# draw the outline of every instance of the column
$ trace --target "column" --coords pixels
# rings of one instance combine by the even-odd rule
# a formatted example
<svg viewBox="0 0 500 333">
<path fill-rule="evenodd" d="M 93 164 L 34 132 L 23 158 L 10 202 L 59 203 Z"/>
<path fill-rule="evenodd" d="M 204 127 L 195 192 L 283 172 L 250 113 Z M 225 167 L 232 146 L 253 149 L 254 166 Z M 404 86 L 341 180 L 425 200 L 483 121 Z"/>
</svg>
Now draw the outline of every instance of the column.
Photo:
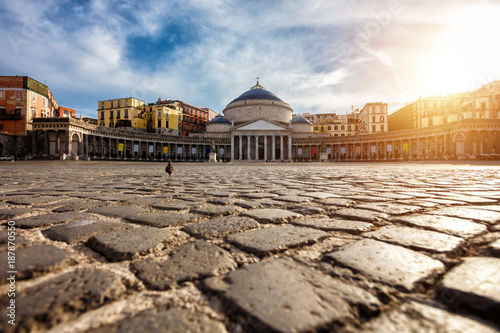
<svg viewBox="0 0 500 333">
<path fill-rule="evenodd" d="M 259 137 L 257 134 L 255 137 L 255 160 L 259 160 Z"/>
<path fill-rule="evenodd" d="M 107 152 L 107 157 L 110 158 L 111 156 L 111 139 L 109 136 L 108 140 L 107 149 L 106 154 Z"/>
<path fill-rule="evenodd" d="M 383 144 L 383 156 L 384 160 L 387 160 L 387 143 L 384 139 Z"/>
<path fill-rule="evenodd" d="M 230 159 L 232 163 L 234 160 L 234 135 L 231 135 L 231 148 L 230 148 L 231 150 L 230 155 L 231 153 L 230 157 L 231 155 Z"/>
<path fill-rule="evenodd" d="M 435 136 L 434 139 L 435 148 L 434 159 L 437 159 L 439 155 L 439 137 L 437 136 Z"/>
<path fill-rule="evenodd" d="M 251 160 L 251 136 L 249 135 L 247 135 L 247 142 L 248 140 L 247 145 L 248 149 L 247 156 L 247 160 Z"/>
<path fill-rule="evenodd" d="M 242 160 L 242 135 L 239 135 L 239 160 Z"/>
<path fill-rule="evenodd" d="M 275 137 L 273 134 L 272 139 L 272 161 L 275 161 L 276 157 L 275 156 Z"/>
<path fill-rule="evenodd" d="M 267 147 L 267 135 L 265 135 L 264 138 L 264 161 L 267 161 L 268 160 Z"/>
<path fill-rule="evenodd" d="M 116 159 L 120 159 L 119 144 L 119 140 L 117 137 L 116 141 L 115 145 L 116 143 L 116 147 L 115 150 L 116 152 Z"/>
<path fill-rule="evenodd" d="M 400 159 L 403 159 L 404 158 L 403 143 L 403 139 L 401 139 L 400 142 L 399 153 L 400 151 Z"/>
<path fill-rule="evenodd" d="M 280 160 L 284 160 L 284 149 L 283 140 L 283 136 L 280 136 Z"/>
<path fill-rule="evenodd" d="M 32 154 L 35 155 L 38 153 L 38 148 L 37 139 L 39 132 L 33 132 L 32 135 Z"/>
<path fill-rule="evenodd" d="M 288 136 L 288 160 L 291 162 L 293 162 L 292 153 L 292 140 L 291 136 Z"/>
<path fill-rule="evenodd" d="M 86 156 L 90 155 L 89 154 L 89 145 L 88 134 L 84 134 L 85 142 L 85 148 L 84 148 L 85 150 L 83 155 Z"/>
<path fill-rule="evenodd" d="M 363 146 L 363 142 L 360 142 L 360 159 L 361 161 L 365 158 L 363 158 L 364 151 Z"/>
</svg>

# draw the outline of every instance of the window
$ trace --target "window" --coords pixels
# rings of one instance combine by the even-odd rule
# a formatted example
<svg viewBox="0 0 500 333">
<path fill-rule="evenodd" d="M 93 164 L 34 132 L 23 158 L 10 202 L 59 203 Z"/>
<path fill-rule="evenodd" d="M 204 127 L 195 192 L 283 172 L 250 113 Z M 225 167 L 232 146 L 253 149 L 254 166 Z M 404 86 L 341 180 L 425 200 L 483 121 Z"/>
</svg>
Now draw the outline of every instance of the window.
<svg viewBox="0 0 500 333">
<path fill-rule="evenodd" d="M 372 122 L 376 122 L 376 117 L 374 116 L 372 116 Z"/>
<path fill-rule="evenodd" d="M 328 131 L 331 131 L 331 126 L 328 126 Z"/>
<path fill-rule="evenodd" d="M 481 110 L 486 110 L 486 102 L 481 102 Z"/>
<path fill-rule="evenodd" d="M 120 107 L 120 100 L 118 100 L 117 103 L 117 107 Z"/>
<path fill-rule="evenodd" d="M 32 96 L 32 103 L 36 103 L 36 94 L 32 92 L 31 94 Z"/>
<path fill-rule="evenodd" d="M 101 102 L 101 109 L 104 109 L 104 102 Z"/>
<path fill-rule="evenodd" d="M 114 119 L 113 111 L 111 109 L 110 113 L 110 117 L 108 118 L 113 119 Z"/>
<path fill-rule="evenodd" d="M 100 111 L 100 117 L 101 115 L 100 120 L 104 120 L 105 119 L 105 115 L 103 110 L 101 113 Z"/>
<path fill-rule="evenodd" d="M 112 101 L 110 103 L 112 109 L 114 106 L 114 102 Z"/>
<path fill-rule="evenodd" d="M 110 121 L 110 125 L 109 126 L 110 128 L 114 128 L 114 124 L 113 121 Z"/>
<path fill-rule="evenodd" d="M 161 128 L 161 120 L 158 120 L 157 123 L 157 127 L 160 128 Z"/>
<path fill-rule="evenodd" d="M 125 109 L 124 114 L 124 118 L 128 118 L 129 117 L 128 114 L 128 109 Z"/>
<path fill-rule="evenodd" d="M 162 114 L 162 109 L 161 111 L 159 108 L 157 117 L 160 118 L 161 118 Z"/>
<path fill-rule="evenodd" d="M 149 121 L 152 122 L 153 121 L 153 117 L 151 113 L 149 116 Z"/>
<path fill-rule="evenodd" d="M 380 122 L 384 122 L 385 121 L 383 116 L 380 117 Z"/>
<path fill-rule="evenodd" d="M 338 126 L 335 126 L 334 129 L 336 132 L 338 130 Z"/>
<path fill-rule="evenodd" d="M 429 118 L 428 121 L 428 126 L 433 126 L 433 118 Z"/>
<path fill-rule="evenodd" d="M 15 110 L 15 115 L 21 115 L 22 111 L 22 108 L 20 107 L 16 107 Z"/>
<path fill-rule="evenodd" d="M 125 107 L 128 107 L 129 106 L 128 103 L 130 101 L 126 100 L 125 101 Z"/>
<path fill-rule="evenodd" d="M 385 131 L 385 129 L 384 125 L 380 125 L 380 129 L 381 131 Z"/>
<path fill-rule="evenodd" d="M 318 131 L 318 127 L 314 127 L 314 131 Z"/>
<path fill-rule="evenodd" d="M 6 115 L 6 108 L 4 107 L 0 107 L 0 116 Z"/>
<path fill-rule="evenodd" d="M 344 129 L 345 131 L 345 126 L 343 124 L 341 127 L 342 132 Z"/>
<path fill-rule="evenodd" d="M 348 125 L 348 131 L 351 131 L 351 127 L 352 126 Z"/>
<path fill-rule="evenodd" d="M 371 112 L 374 113 L 376 112 L 376 108 L 375 107 L 371 107 Z"/>
<path fill-rule="evenodd" d="M 121 114 L 120 110 L 117 110 L 116 114 L 116 118 L 119 119 L 120 119 L 120 112 Z"/>
<path fill-rule="evenodd" d="M 443 124 L 447 124 L 448 122 L 448 117 L 447 116 L 443 116 L 442 121 Z"/>
<path fill-rule="evenodd" d="M 376 125 L 372 125 L 372 131 L 375 132 L 376 130 Z"/>
<path fill-rule="evenodd" d="M 21 100 L 21 91 L 17 91 L 16 94 L 16 98 L 17 100 Z"/>
</svg>

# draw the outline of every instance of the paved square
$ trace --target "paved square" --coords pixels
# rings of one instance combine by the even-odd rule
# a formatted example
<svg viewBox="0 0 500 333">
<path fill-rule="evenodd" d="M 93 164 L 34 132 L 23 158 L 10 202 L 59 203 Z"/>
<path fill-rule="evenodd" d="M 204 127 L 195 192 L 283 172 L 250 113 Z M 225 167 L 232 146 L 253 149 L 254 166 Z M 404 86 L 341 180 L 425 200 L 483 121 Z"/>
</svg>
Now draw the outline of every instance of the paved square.
<svg viewBox="0 0 500 333">
<path fill-rule="evenodd" d="M 130 325 L 192 327 L 194 319 L 205 330 L 236 332 L 273 330 L 281 332 L 325 331 L 372 332 L 403 328 L 391 318 L 401 318 L 415 331 L 455 327 L 495 332 L 500 330 L 498 287 L 500 227 L 500 163 L 487 162 L 483 165 L 469 161 L 453 164 L 407 163 L 175 163 L 175 174 L 169 179 L 164 171 L 165 163 L 135 162 L 20 161 L 13 164 L 0 162 L 0 253 L 0 304 L 8 304 L 13 283 L 16 288 L 16 328 L 9 324 L 6 316 L 0 317 L 0 331 L 13 333 L 16 329 L 70 332 L 115 331 Z M 4 279 L 11 276 L 6 267 L 14 261 L 15 281 Z M 7 228 L 13 225 L 15 229 L 14 239 Z"/>
</svg>

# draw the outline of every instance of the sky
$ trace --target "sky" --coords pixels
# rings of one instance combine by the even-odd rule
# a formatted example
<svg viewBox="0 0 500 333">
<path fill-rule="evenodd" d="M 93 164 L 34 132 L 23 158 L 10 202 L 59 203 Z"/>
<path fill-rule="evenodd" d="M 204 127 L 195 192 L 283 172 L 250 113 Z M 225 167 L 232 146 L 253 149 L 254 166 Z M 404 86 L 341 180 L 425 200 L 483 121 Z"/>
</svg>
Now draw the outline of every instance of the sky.
<svg viewBox="0 0 500 333">
<path fill-rule="evenodd" d="M 421 97 L 468 91 L 500 78 L 500 19 L 500 0 L 194 0 L 108 0 L 0 0 L 0 75 L 29 76 L 48 85 L 59 105 L 76 109 L 77 115 L 96 118 L 97 101 L 129 97 L 138 98 L 148 103 L 167 98 L 222 112 L 225 106 L 255 84 L 258 76 L 260 84 L 289 104 L 296 113 L 346 113 L 372 102 L 387 102 L 390 113 Z"/>
</svg>

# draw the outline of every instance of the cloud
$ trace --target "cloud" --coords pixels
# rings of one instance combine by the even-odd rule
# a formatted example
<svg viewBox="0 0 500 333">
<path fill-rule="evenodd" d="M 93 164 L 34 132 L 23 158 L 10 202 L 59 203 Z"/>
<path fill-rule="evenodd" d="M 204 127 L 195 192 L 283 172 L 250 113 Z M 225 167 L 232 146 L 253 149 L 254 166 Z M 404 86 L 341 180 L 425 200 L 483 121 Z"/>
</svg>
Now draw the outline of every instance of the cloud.
<svg viewBox="0 0 500 333">
<path fill-rule="evenodd" d="M 443 19 L 454 12 L 477 7 L 477 1 L 467 0 L 422 1 L 416 2 L 405 0 L 370 1 L 286 0 L 279 1 L 205 0 L 151 0 L 139 1 L 118 0 L 108 1 L 21 0 L 2 4 L 0 14 L 0 41 L 7 51 L 0 53 L 0 74 L 5 75 L 27 75 L 48 84 L 61 105 L 78 107 L 87 116 L 94 116 L 98 100 L 132 96 L 152 103 L 159 97 L 177 99 L 221 112 L 225 105 L 252 86 L 256 76 L 261 77 L 261 84 L 289 103 L 298 112 L 346 112 L 351 106 L 362 107 L 366 102 L 387 101 L 391 107 L 421 96 L 424 85 L 422 58 L 434 59 L 437 55 L 436 45 L 442 44 L 445 33 L 454 23 Z M 477 66 L 476 76 L 490 77 L 484 66 Z M 491 2 L 483 0 L 479 5 L 497 9 Z"/>
</svg>

